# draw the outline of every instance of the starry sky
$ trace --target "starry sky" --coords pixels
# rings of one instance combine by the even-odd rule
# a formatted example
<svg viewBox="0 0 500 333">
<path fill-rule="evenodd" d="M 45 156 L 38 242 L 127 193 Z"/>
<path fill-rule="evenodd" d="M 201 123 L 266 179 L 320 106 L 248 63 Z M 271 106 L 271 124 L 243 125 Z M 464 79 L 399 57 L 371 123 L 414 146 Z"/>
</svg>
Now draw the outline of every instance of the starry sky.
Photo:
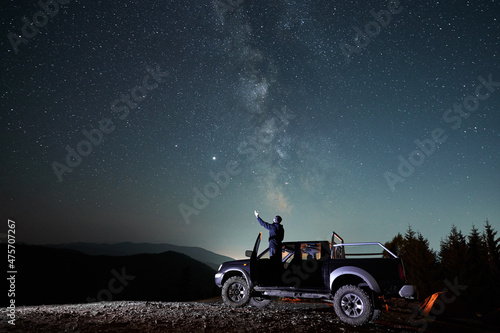
<svg viewBox="0 0 500 333">
<path fill-rule="evenodd" d="M 150 242 L 202 247 L 221 254 L 240 258 L 252 245 L 261 228 L 253 217 L 254 208 L 268 222 L 278 213 L 283 219 L 286 240 L 325 240 L 335 230 L 347 241 L 389 241 L 399 232 L 404 233 L 410 225 L 428 239 L 435 250 L 454 224 L 467 235 L 474 224 L 481 230 L 487 218 L 497 231 L 500 227 L 500 28 L 499 1 L 309 1 L 305 0 L 127 1 L 48 1 L 45 7 L 34 1 L 2 1 L 1 36 L 1 206 L 4 234 L 8 218 L 16 221 L 16 240 L 36 244 L 78 242 Z"/>
</svg>

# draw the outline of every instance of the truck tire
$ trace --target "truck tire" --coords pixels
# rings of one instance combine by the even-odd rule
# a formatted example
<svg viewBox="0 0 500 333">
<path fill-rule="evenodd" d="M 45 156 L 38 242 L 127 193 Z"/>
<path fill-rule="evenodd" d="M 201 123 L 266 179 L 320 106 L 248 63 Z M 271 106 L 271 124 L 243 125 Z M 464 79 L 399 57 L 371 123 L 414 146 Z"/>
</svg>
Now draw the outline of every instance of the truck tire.
<svg viewBox="0 0 500 333">
<path fill-rule="evenodd" d="M 263 308 L 267 306 L 271 303 L 271 299 L 267 297 L 263 296 L 255 296 L 250 298 L 250 303 L 248 303 L 252 306 L 260 308 Z"/>
<path fill-rule="evenodd" d="M 232 307 L 241 307 L 245 305 L 249 302 L 250 298 L 250 293 L 247 282 L 243 277 L 239 276 L 235 276 L 228 279 L 224 284 L 222 288 L 222 296 L 224 303 Z"/>
<path fill-rule="evenodd" d="M 369 296 L 365 291 L 358 287 L 353 285 L 345 285 L 338 289 L 334 296 L 334 308 L 337 315 L 341 321 L 354 326 L 360 326 L 369 322 L 373 316 L 374 308 Z"/>
</svg>

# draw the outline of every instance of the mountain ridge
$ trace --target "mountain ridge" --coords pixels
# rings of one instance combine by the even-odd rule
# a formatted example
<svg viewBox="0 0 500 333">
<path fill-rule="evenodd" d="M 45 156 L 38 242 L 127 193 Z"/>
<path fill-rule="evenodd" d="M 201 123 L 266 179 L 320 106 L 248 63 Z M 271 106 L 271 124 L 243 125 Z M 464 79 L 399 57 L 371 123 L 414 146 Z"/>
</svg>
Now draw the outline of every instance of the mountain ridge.
<svg viewBox="0 0 500 333">
<path fill-rule="evenodd" d="M 15 276 L 15 296 L 15 305 L 66 304 L 89 302 L 123 300 L 152 301 L 190 301 L 217 296 L 220 292 L 214 281 L 215 270 L 208 265 L 182 253 L 171 251 L 159 253 L 146 253 L 121 256 L 91 255 L 72 249 L 63 248 L 59 249 L 38 245 L 16 244 L 16 268 L 19 272 Z M 6 250 L 7 244 L 0 244 L 0 249 Z M 7 306 L 4 298 L 0 305 Z"/>
<path fill-rule="evenodd" d="M 206 264 L 215 270 L 224 262 L 234 260 L 234 258 L 218 254 L 200 247 L 192 246 L 182 246 L 165 243 L 137 243 L 127 241 L 116 243 L 100 243 L 76 242 L 57 244 L 44 244 L 40 246 L 62 249 L 72 249 L 90 255 L 125 256 L 145 253 L 154 254 L 170 251 L 184 254 L 196 260 Z"/>
</svg>

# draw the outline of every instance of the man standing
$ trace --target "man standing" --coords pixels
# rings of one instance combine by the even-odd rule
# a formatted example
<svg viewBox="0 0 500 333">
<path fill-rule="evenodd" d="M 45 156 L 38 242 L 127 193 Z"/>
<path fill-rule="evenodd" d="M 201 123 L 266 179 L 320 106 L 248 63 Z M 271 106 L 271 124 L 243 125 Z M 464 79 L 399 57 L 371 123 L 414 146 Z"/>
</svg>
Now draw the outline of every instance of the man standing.
<svg viewBox="0 0 500 333">
<path fill-rule="evenodd" d="M 284 229 L 281 224 L 282 218 L 279 216 L 275 216 L 272 224 L 264 221 L 259 217 L 259 213 L 255 209 L 254 213 L 259 223 L 265 228 L 269 231 L 269 240 L 270 258 L 272 262 L 276 262 L 278 266 L 282 259 L 282 242 L 284 238 Z"/>
</svg>

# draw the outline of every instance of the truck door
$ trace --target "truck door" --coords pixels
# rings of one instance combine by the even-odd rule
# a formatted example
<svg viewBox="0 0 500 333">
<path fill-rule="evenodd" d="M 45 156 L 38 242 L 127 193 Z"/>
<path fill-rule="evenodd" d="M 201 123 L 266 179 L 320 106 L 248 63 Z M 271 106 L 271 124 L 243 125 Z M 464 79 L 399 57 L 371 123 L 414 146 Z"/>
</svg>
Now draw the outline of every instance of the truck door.
<svg viewBox="0 0 500 333">
<path fill-rule="evenodd" d="M 257 238 L 253 248 L 252 253 L 250 257 L 250 273 L 251 279 L 252 281 L 256 281 L 258 275 L 257 262 L 257 257 L 262 235 L 262 232 L 260 232 Z"/>
</svg>

